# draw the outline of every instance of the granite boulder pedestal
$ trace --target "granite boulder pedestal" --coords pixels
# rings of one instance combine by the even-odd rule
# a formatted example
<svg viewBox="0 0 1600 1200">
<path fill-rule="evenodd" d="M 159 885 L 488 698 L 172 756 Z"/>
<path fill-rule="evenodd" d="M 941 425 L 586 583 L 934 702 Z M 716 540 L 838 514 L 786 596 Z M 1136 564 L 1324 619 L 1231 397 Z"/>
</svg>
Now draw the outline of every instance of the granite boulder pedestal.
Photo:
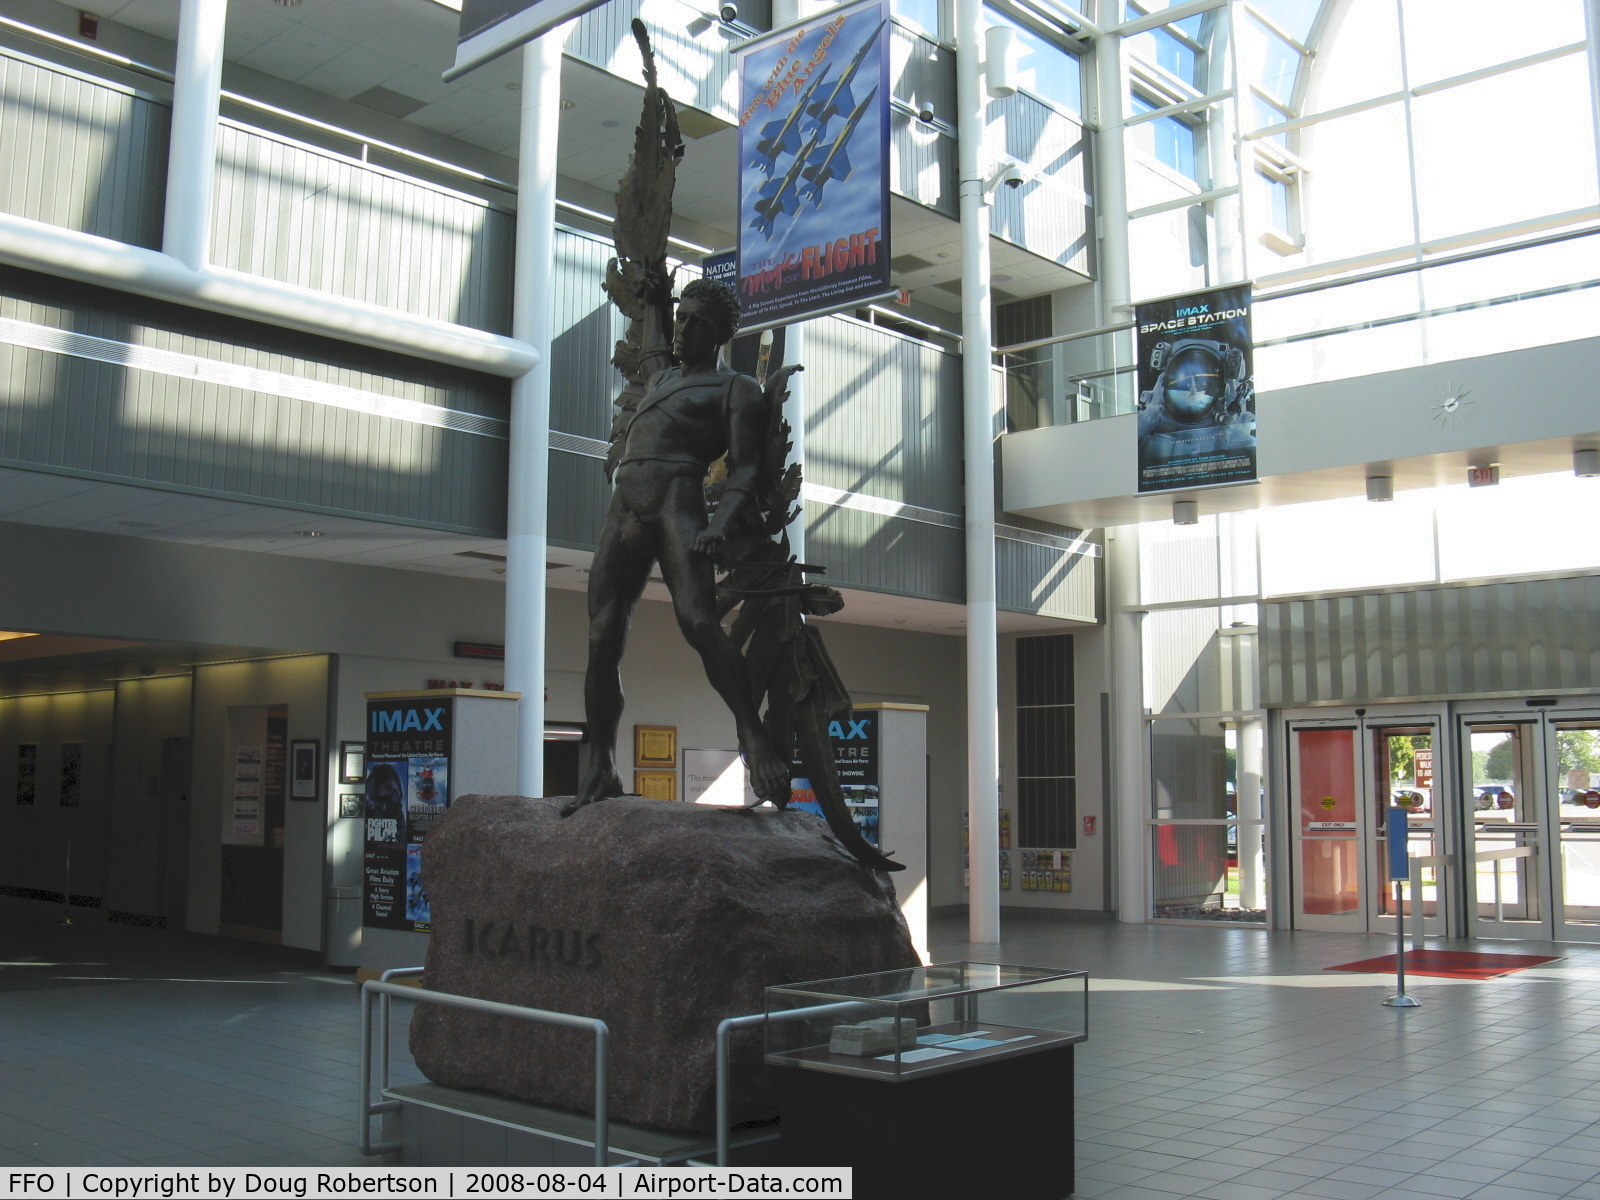
<svg viewBox="0 0 1600 1200">
<path fill-rule="evenodd" d="M 424 982 L 431 989 L 602 1019 L 611 1031 L 609 1102 L 611 1119 L 661 1129 L 707 1131 L 715 1128 L 714 1033 L 722 1018 L 762 1011 L 766 986 L 918 966 L 919 961 L 887 875 L 868 869 L 848 854 L 817 817 L 800 811 L 745 811 L 624 797 L 588 806 L 563 820 L 556 799 L 464 795 L 428 834 L 423 867 L 433 926 Z M 440 1084 L 486 1090 L 583 1113 L 592 1110 L 594 1058 L 591 1034 L 423 1003 L 411 1024 L 411 1049 L 421 1071 Z M 734 1121 L 772 1116 L 777 1108 L 760 1070 L 735 1070 Z M 758 1030 L 734 1039 L 735 1067 L 760 1062 L 761 1038 Z"/>
</svg>

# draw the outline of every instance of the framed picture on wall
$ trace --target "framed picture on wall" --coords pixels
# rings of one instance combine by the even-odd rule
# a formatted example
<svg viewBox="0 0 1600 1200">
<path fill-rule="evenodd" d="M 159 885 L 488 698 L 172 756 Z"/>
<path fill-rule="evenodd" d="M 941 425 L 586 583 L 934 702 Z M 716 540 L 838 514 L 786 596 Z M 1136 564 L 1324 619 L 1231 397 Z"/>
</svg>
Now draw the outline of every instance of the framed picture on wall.
<svg viewBox="0 0 1600 1200">
<path fill-rule="evenodd" d="M 635 768 L 652 769 L 673 768 L 677 767 L 676 726 L 635 725 Z"/>
<path fill-rule="evenodd" d="M 675 770 L 664 771 L 652 770 L 636 770 L 634 774 L 635 785 L 634 790 L 636 794 L 645 798 L 670 801 L 677 801 L 677 774 Z"/>
<path fill-rule="evenodd" d="M 345 784 L 364 782 L 364 769 L 365 743 L 350 741 L 341 741 L 340 746 L 339 771 L 339 782 Z"/>
<path fill-rule="evenodd" d="M 338 799 L 338 816 L 342 818 L 357 818 L 362 816 L 363 812 L 364 795 L 360 793 L 340 793 Z"/>
<path fill-rule="evenodd" d="M 319 794 L 318 780 L 320 751 L 319 740 L 308 739 L 290 741 L 290 798 L 298 800 L 316 800 Z"/>
</svg>

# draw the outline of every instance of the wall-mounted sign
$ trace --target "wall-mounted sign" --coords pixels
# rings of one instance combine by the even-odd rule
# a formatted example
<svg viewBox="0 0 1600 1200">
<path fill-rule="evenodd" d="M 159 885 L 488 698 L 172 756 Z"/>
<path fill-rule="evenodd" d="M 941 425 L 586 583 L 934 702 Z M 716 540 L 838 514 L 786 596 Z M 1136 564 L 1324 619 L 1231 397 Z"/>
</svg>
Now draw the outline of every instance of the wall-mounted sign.
<svg viewBox="0 0 1600 1200">
<path fill-rule="evenodd" d="M 1136 305 L 1136 347 L 1139 396 L 1137 430 L 1138 492 L 1145 493 L 1201 486 L 1251 482 L 1257 478 L 1257 452 L 1251 330 L 1251 288 L 1246 284 Z"/>
</svg>

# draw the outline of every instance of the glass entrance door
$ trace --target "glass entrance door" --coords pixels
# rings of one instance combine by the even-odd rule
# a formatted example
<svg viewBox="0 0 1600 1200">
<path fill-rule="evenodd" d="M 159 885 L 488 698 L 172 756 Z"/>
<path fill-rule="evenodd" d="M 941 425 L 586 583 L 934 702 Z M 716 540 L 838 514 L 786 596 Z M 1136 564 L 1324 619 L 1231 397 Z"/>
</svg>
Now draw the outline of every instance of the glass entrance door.
<svg viewBox="0 0 1600 1200">
<path fill-rule="evenodd" d="M 1600 712 L 1550 708 L 1537 713 L 1469 714 L 1463 717 L 1464 774 L 1471 780 L 1461 796 L 1470 862 L 1468 903 L 1476 936 L 1600 942 Z"/>
<path fill-rule="evenodd" d="M 1385 810 L 1394 804 L 1410 810 L 1408 851 L 1414 861 L 1416 896 L 1422 906 L 1425 933 L 1445 933 L 1443 833 L 1436 804 L 1444 763 L 1438 759 L 1440 721 L 1435 715 L 1398 713 L 1374 716 L 1364 709 L 1342 717 L 1322 717 L 1289 723 L 1289 782 L 1293 832 L 1295 927 L 1342 932 L 1392 932 L 1396 906 L 1386 867 Z M 1402 902 L 1411 929 L 1411 891 Z"/>
</svg>

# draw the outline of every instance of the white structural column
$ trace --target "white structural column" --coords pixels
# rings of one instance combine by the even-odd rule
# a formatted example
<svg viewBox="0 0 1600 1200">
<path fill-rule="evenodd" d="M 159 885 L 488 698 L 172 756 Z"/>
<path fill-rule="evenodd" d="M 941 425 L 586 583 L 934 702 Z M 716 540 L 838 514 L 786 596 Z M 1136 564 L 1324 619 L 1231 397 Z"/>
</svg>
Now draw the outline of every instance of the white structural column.
<svg viewBox="0 0 1600 1200">
<path fill-rule="evenodd" d="M 1123 113 L 1128 91 L 1121 36 L 1109 32 L 1094 38 L 1093 60 L 1095 92 L 1094 125 L 1095 129 L 1096 219 L 1099 253 L 1097 261 L 1101 302 L 1101 324 L 1110 325 L 1129 318 L 1130 295 L 1128 217 Z M 1104 28 L 1116 25 L 1121 0 L 1102 0 L 1098 15 Z"/>
<path fill-rule="evenodd" d="M 982 0 L 956 0 L 957 90 L 962 268 L 962 372 L 964 415 L 967 672 L 969 887 L 969 942 L 992 943 L 1000 941 L 998 712 L 994 454 L 997 412 L 993 397 L 989 217 L 984 169 L 985 120 L 979 48 L 984 45 Z"/>
<path fill-rule="evenodd" d="M 1146 822 L 1142 644 L 1139 605 L 1139 528 L 1132 524 L 1106 532 L 1107 616 L 1110 648 L 1112 777 L 1113 796 L 1105 798 L 1116 846 L 1114 892 L 1118 920 L 1137 923 L 1147 920 L 1145 849 L 1148 839 Z M 1100 312 L 1101 323 L 1109 326 L 1131 318 L 1131 308 L 1124 116 L 1128 85 L 1121 35 L 1109 31 L 1095 38 L 1093 57 L 1096 190 Z M 1120 21 L 1121 0 L 1100 0 L 1096 14 L 1102 27 L 1111 31 Z"/>
<path fill-rule="evenodd" d="M 1149 836 L 1146 795 L 1146 742 L 1143 699 L 1142 614 L 1139 610 L 1140 572 L 1139 526 L 1131 524 L 1107 531 L 1107 602 L 1111 647 L 1111 718 L 1113 726 L 1113 802 L 1106 807 L 1114 814 L 1113 834 L 1116 846 L 1115 902 L 1119 922 L 1144 923 L 1149 917 L 1147 870 Z"/>
<path fill-rule="evenodd" d="M 182 0 L 176 55 L 162 249 L 192 270 L 202 270 L 208 259 L 214 200 L 216 151 L 227 6 L 227 0 Z"/>
<path fill-rule="evenodd" d="M 553 318 L 554 231 L 562 48 L 571 26 L 567 24 L 523 46 L 514 291 L 513 337 L 534 347 L 540 363 L 512 383 L 508 485 L 505 660 L 506 688 L 520 692 L 517 727 L 517 792 L 525 796 L 543 795 L 545 710 L 546 558 L 548 539 L 548 468 L 550 412 L 550 352 Z"/>
<path fill-rule="evenodd" d="M 1600 0 L 1584 0 L 1584 5 L 1593 133 L 1597 172 L 1600 173 Z"/>
</svg>

